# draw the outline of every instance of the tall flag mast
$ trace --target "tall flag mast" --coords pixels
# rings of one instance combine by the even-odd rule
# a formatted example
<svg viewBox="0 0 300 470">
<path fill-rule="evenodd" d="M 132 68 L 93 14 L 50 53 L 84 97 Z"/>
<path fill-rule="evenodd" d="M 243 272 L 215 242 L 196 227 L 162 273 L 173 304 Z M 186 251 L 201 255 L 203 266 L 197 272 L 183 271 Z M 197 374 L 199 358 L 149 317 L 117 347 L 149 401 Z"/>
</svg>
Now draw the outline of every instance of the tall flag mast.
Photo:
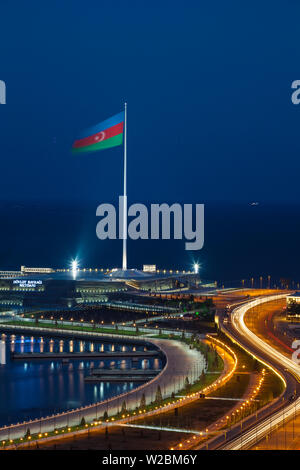
<svg viewBox="0 0 300 470">
<path fill-rule="evenodd" d="M 117 146 L 122 145 L 123 141 L 123 133 L 124 135 L 124 185 L 123 208 L 123 228 L 122 226 L 123 245 L 122 270 L 127 270 L 127 104 L 126 101 L 124 111 L 90 128 L 83 131 L 74 142 L 72 148 L 72 153 L 82 153 L 98 151 Z"/>
<path fill-rule="evenodd" d="M 124 186 L 123 209 L 123 248 L 122 269 L 127 271 L 127 104 L 125 101 L 124 118 Z"/>
</svg>

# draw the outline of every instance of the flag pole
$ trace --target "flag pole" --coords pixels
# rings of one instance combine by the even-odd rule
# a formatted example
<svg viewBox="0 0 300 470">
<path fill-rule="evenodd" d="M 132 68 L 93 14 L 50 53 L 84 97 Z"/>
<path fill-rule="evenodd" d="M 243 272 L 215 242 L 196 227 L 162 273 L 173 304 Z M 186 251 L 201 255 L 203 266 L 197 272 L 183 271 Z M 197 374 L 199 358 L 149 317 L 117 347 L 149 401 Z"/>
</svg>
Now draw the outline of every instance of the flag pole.
<svg viewBox="0 0 300 470">
<path fill-rule="evenodd" d="M 127 269 L 127 104 L 125 101 L 125 110 L 124 117 L 125 115 L 124 124 L 124 187 L 123 208 L 123 250 L 122 269 L 125 270 Z"/>
</svg>

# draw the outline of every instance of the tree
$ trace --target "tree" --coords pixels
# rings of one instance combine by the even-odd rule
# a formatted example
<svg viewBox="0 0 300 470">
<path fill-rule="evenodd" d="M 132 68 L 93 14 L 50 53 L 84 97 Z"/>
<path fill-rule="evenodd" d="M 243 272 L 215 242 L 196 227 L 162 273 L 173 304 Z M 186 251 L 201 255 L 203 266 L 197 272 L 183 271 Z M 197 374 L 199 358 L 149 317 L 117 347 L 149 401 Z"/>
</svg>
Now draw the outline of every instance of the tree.
<svg viewBox="0 0 300 470">
<path fill-rule="evenodd" d="M 83 416 L 80 422 L 80 426 L 83 427 L 85 426 L 86 422 L 84 417 Z"/>
<path fill-rule="evenodd" d="M 143 392 L 140 403 L 140 408 L 143 409 L 146 407 L 146 402 L 145 395 Z"/>
<path fill-rule="evenodd" d="M 186 375 L 185 382 L 185 388 L 188 392 L 190 389 L 191 385 L 187 376 Z"/>
<path fill-rule="evenodd" d="M 105 422 L 108 418 L 108 414 L 106 410 L 103 415 L 103 419 Z"/>
<path fill-rule="evenodd" d="M 25 438 L 27 438 L 31 435 L 30 428 L 27 428 L 25 435 Z"/>
<path fill-rule="evenodd" d="M 161 390 L 160 385 L 158 385 L 155 398 L 155 403 L 160 404 L 161 404 L 163 400 Z"/>
<path fill-rule="evenodd" d="M 123 401 L 121 409 L 121 413 L 124 414 L 127 412 L 126 402 L 124 401 Z"/>
</svg>

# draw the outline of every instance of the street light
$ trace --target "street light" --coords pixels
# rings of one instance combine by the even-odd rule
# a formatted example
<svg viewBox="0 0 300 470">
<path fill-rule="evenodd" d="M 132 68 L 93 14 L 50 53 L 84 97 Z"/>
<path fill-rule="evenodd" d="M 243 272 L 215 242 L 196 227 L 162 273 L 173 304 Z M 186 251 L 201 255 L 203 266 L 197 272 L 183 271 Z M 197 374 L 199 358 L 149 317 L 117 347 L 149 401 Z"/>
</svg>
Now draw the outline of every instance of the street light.
<svg viewBox="0 0 300 470">
<path fill-rule="evenodd" d="M 76 278 L 77 272 L 79 269 L 79 264 L 77 259 L 73 259 L 72 261 L 71 259 L 71 269 L 74 280 Z"/>
<path fill-rule="evenodd" d="M 77 271 L 78 267 L 78 263 L 77 259 L 75 259 L 71 261 L 71 265 L 72 271 Z"/>
<path fill-rule="evenodd" d="M 194 263 L 193 269 L 194 267 L 194 273 L 197 274 L 199 273 L 199 264 L 198 263 Z"/>
</svg>

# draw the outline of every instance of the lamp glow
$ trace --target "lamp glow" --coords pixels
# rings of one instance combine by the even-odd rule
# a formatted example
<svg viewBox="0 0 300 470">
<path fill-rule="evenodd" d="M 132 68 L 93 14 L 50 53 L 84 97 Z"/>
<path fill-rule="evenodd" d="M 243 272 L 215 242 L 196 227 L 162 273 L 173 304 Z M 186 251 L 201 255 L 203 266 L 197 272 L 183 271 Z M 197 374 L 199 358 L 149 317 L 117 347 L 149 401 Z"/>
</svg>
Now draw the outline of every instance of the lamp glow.
<svg viewBox="0 0 300 470">
<path fill-rule="evenodd" d="M 194 267 L 194 273 L 197 274 L 199 273 L 199 264 L 198 263 L 194 263 L 193 269 Z"/>
<path fill-rule="evenodd" d="M 72 267 L 72 271 L 77 271 L 78 267 L 78 263 L 77 260 L 72 260 L 71 267 Z"/>
<path fill-rule="evenodd" d="M 77 276 L 77 272 L 79 271 L 79 264 L 77 259 L 73 259 L 70 264 L 72 275 L 74 280 Z"/>
</svg>

